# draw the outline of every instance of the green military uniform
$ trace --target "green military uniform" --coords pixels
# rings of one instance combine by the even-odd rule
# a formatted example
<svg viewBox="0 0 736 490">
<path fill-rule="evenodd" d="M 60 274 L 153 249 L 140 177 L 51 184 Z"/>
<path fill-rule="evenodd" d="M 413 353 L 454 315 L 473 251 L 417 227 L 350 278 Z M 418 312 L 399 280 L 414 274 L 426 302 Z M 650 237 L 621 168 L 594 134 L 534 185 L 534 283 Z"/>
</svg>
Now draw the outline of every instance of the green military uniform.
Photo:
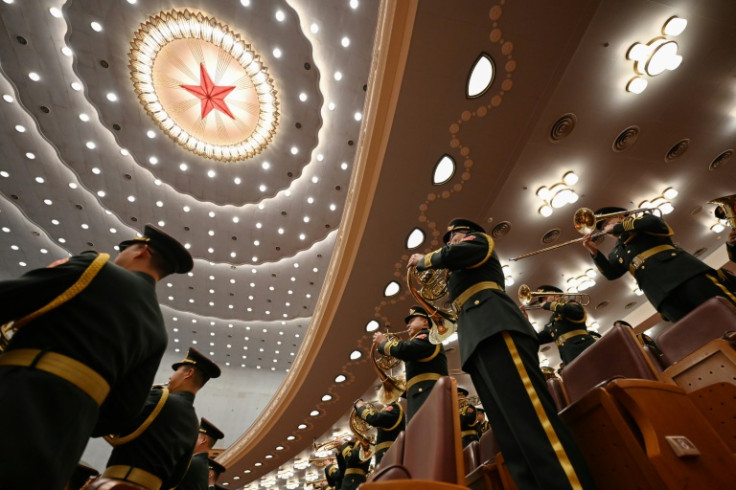
<svg viewBox="0 0 736 490">
<path fill-rule="evenodd" d="M 447 244 L 453 233 L 459 231 L 468 233 L 459 243 L 448 245 L 422 257 L 416 269 L 449 268 L 449 293 L 458 313 L 458 337 L 463 371 L 470 374 L 478 395 L 488 415 L 489 421 L 510 472 L 519 488 L 529 489 L 536 488 L 548 490 L 594 488 L 594 484 L 583 458 L 571 435 L 560 419 L 539 366 L 537 337 L 533 328 L 504 290 L 504 274 L 494 248 L 493 239 L 478 225 L 464 218 L 451 221 L 444 239 Z"/>
<path fill-rule="evenodd" d="M 392 356 L 404 361 L 406 377 L 407 404 L 406 423 L 408 423 L 427 398 L 439 377 L 448 375 L 447 359 L 442 344 L 433 345 L 429 340 L 429 329 L 423 329 L 406 341 L 400 341 L 396 339 L 387 340 L 379 345 L 378 350 L 385 355 Z M 417 316 L 429 319 L 428 313 L 422 308 L 418 306 L 413 306 L 405 320 L 407 324 L 412 317 Z"/>
<path fill-rule="evenodd" d="M 339 467 L 335 464 L 330 464 L 326 466 L 324 471 L 327 482 L 326 489 L 334 490 L 340 487 L 340 482 L 341 476 Z"/>
<path fill-rule="evenodd" d="M 629 217 L 614 226 L 611 233 L 619 237 L 608 257 L 599 251 L 593 256 L 594 262 L 603 276 L 610 280 L 620 277 L 628 271 L 632 274 L 649 301 L 665 319 L 675 322 L 711 297 L 722 296 L 736 303 L 736 295 L 723 284 L 713 269 L 692 255 L 675 246 L 672 241 L 673 231 L 665 221 L 653 214 L 645 214 L 638 217 Z M 622 208 L 601 208 L 595 214 L 622 211 Z"/>
<path fill-rule="evenodd" d="M 484 418 L 483 420 L 476 424 L 475 428 L 479 439 L 486 432 L 490 429 L 490 425 L 488 421 Z M 485 410 L 479 406 L 475 408 L 477 413 L 481 413 L 485 416 Z"/>
<path fill-rule="evenodd" d="M 193 405 L 195 394 L 184 390 L 171 393 L 161 387 L 153 387 L 144 407 L 135 424 L 111 441 L 114 447 L 103 476 L 128 481 L 149 488 L 159 488 L 151 483 L 152 478 L 159 480 L 159 487 L 165 489 L 182 488 L 184 475 L 193 467 L 200 471 L 192 474 L 204 476 L 193 480 L 204 490 L 208 487 L 208 466 L 207 453 L 198 453 L 204 456 L 192 455 L 198 436 L 202 430 Z M 193 365 L 203 376 L 205 380 L 220 376 L 220 370 L 215 364 L 194 348 L 190 348 L 185 359 L 171 366 L 176 371 L 181 365 Z M 140 432 L 136 437 L 128 436 L 136 432 Z M 125 439 L 132 439 L 124 443 Z"/>
<path fill-rule="evenodd" d="M 17 332 L 0 358 L 0 420 L 4 420 L 0 458 L 0 485 L 5 488 L 60 489 L 70 478 L 90 437 L 120 430 L 132 421 L 142 407 L 167 344 L 167 335 L 156 295 L 154 278 L 142 272 L 131 272 L 107 261 L 85 289 L 65 303 L 30 322 Z M 55 267 L 32 270 L 17 279 L 0 282 L 0 323 L 20 318 L 41 308 L 74 284 L 98 255 L 93 252 L 84 252 Z M 49 371 L 43 364 L 59 354 L 65 367 L 77 361 L 101 378 L 102 384 L 112 388 L 101 406 L 78 386 Z M 17 358 L 27 356 L 35 363 L 35 368 Z M 33 461 L 34 471 L 28 471 L 28 460 Z"/>
<path fill-rule="evenodd" d="M 218 485 L 216 483 L 222 473 L 226 472 L 226 468 L 210 457 L 208 459 L 208 469 L 210 474 L 214 473 L 214 478 L 210 478 L 210 480 L 214 479 L 214 482 L 209 482 L 208 490 L 214 490 L 221 487 Z"/>
<path fill-rule="evenodd" d="M 378 410 L 369 405 L 365 405 L 355 408 L 358 416 L 372 426 L 377 428 L 377 433 L 375 451 L 376 467 L 379 464 L 384 454 L 390 447 L 396 439 L 401 431 L 405 430 L 405 420 L 404 411 L 400 403 L 396 401 L 385 406 Z"/>
<path fill-rule="evenodd" d="M 367 473 L 370 467 L 371 459 L 369 456 L 366 460 L 362 460 L 360 456 L 360 442 L 353 441 L 349 441 L 342 444 L 339 449 L 339 454 L 344 458 L 345 464 L 345 468 L 340 489 L 345 490 L 356 490 L 360 484 L 365 482 L 367 477 Z"/>
<path fill-rule="evenodd" d="M 475 407 L 462 400 L 470 394 L 465 388 L 458 387 L 457 389 L 460 400 L 460 404 L 459 413 L 462 443 L 463 448 L 470 444 L 471 442 L 479 440 L 477 429 L 477 413 Z"/>
<path fill-rule="evenodd" d="M 193 455 L 189 466 L 177 489 L 180 490 L 207 490 L 209 483 L 209 475 L 210 465 L 208 451 L 204 451 Z M 199 432 L 205 434 L 216 442 L 224 437 L 224 433 L 206 419 L 202 417 L 199 428 Z"/>
<path fill-rule="evenodd" d="M 558 301 L 544 302 L 542 308 L 553 313 L 542 331 L 537 334 L 540 345 L 554 341 L 558 348 L 562 362 L 568 364 L 587 348 L 594 343 L 596 339 L 586 328 L 587 313 L 584 307 L 577 301 Z M 563 293 L 558 287 L 544 285 L 538 288 L 537 292 Z"/>
</svg>

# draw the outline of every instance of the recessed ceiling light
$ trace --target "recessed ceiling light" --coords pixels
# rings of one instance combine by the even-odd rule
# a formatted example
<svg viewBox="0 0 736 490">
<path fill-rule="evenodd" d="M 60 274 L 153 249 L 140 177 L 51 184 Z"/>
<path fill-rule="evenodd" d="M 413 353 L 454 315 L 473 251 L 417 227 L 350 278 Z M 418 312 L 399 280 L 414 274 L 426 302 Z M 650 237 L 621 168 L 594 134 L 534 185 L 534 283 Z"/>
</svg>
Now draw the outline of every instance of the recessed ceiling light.
<svg viewBox="0 0 736 490">
<path fill-rule="evenodd" d="M 188 169 L 188 165 L 185 163 L 181 163 L 179 166 L 180 170 L 183 172 L 187 170 Z"/>
<path fill-rule="evenodd" d="M 38 73 L 34 72 L 30 72 L 28 75 L 29 78 L 33 81 L 39 81 L 41 77 L 40 76 Z"/>
<path fill-rule="evenodd" d="M 249 7 L 250 5 L 250 0 L 240 0 L 241 5 L 244 7 Z"/>
<path fill-rule="evenodd" d="M 296 438 L 296 437 L 292 435 L 288 435 L 286 439 L 290 441 L 295 440 Z"/>
<path fill-rule="evenodd" d="M 490 87 L 494 78 L 494 68 L 493 61 L 488 54 L 482 53 L 473 65 L 467 84 L 466 91 L 467 98 L 476 98 L 482 96 Z"/>
<path fill-rule="evenodd" d="M 420 246 L 424 242 L 425 236 L 424 232 L 419 228 L 414 228 L 410 233 L 407 239 L 406 244 L 407 249 L 414 249 Z"/>
<path fill-rule="evenodd" d="M 79 119 L 84 122 L 88 122 L 90 119 L 90 117 L 85 113 L 80 113 L 79 115 Z"/>
<path fill-rule="evenodd" d="M 24 126 L 20 125 L 16 125 L 15 128 L 16 131 L 20 133 L 24 133 L 26 130 L 26 128 Z"/>
<path fill-rule="evenodd" d="M 146 133 L 147 137 L 151 139 L 155 138 L 156 137 L 156 133 L 152 130 L 148 130 Z"/>
<path fill-rule="evenodd" d="M 72 182 L 71 182 L 67 185 L 72 189 L 77 189 L 77 187 L 78 187 L 76 183 Z"/>
<path fill-rule="evenodd" d="M 349 4 L 352 9 L 357 9 L 359 5 L 359 1 L 357 0 L 350 0 Z"/>
<path fill-rule="evenodd" d="M 49 10 L 49 12 L 52 16 L 56 18 L 60 18 L 62 15 L 62 13 L 60 9 L 56 7 L 51 7 Z"/>
<path fill-rule="evenodd" d="M 347 37 L 343 37 L 341 40 L 341 45 L 346 48 L 349 47 L 350 43 L 350 39 Z"/>
<path fill-rule="evenodd" d="M 261 229 L 262 227 L 262 223 L 258 222 L 255 225 L 257 229 Z"/>
<path fill-rule="evenodd" d="M 295 147 L 291 147 L 290 151 L 292 155 L 294 155 L 298 154 L 299 150 L 298 148 L 294 146 Z"/>
<path fill-rule="evenodd" d="M 453 176 L 456 168 L 456 164 L 453 158 L 445 153 L 440 159 L 435 166 L 432 180 L 434 185 L 441 185 L 447 183 Z"/>
<path fill-rule="evenodd" d="M 92 141 L 88 141 L 85 145 L 89 150 L 94 149 L 96 148 L 96 144 L 93 142 Z"/>
<path fill-rule="evenodd" d="M 400 288 L 399 284 L 395 281 L 391 281 L 386 286 L 384 291 L 384 295 L 388 297 L 393 296 L 399 292 Z"/>
<path fill-rule="evenodd" d="M 7 178 L 11 175 L 8 172 L 3 170 L 4 171 L 0 171 L 0 176 L 4 177 L 2 178 Z"/>
<path fill-rule="evenodd" d="M 92 171 L 93 174 L 98 175 L 102 172 L 101 171 L 98 167 L 93 167 L 91 171 Z"/>
<path fill-rule="evenodd" d="M 317 176 L 313 176 L 311 179 L 312 182 L 316 184 L 317 183 L 319 182 L 319 178 Z"/>
<path fill-rule="evenodd" d="M 76 91 L 80 91 L 82 89 L 82 85 L 78 82 L 72 82 L 70 85 L 72 89 Z"/>
<path fill-rule="evenodd" d="M 282 56 L 282 52 L 281 49 L 277 48 L 274 48 L 272 52 L 275 58 L 279 58 Z"/>
<path fill-rule="evenodd" d="M 310 26 L 310 31 L 314 34 L 316 34 L 319 30 L 319 25 L 315 23 L 312 23 Z"/>
<path fill-rule="evenodd" d="M 91 28 L 95 31 L 97 32 L 101 32 L 103 28 L 101 24 L 100 23 L 96 21 L 92 21 L 90 24 Z"/>
<path fill-rule="evenodd" d="M 342 162 L 341 164 L 341 168 L 342 170 L 346 170 L 348 169 L 348 165 L 347 162 Z"/>
<path fill-rule="evenodd" d="M 45 180 L 43 177 L 36 177 L 35 180 L 37 183 L 42 184 L 46 181 Z"/>
<path fill-rule="evenodd" d="M 68 57 L 70 57 L 73 55 L 73 51 L 67 46 L 65 46 L 61 48 L 61 50 L 62 54 Z"/>
<path fill-rule="evenodd" d="M 334 380 L 337 383 L 341 383 L 345 381 L 346 380 L 346 376 L 342 374 L 341 374 L 337 376 L 336 376 Z"/>
<path fill-rule="evenodd" d="M 362 352 L 358 350 L 354 350 L 349 356 L 351 360 L 356 360 L 362 357 Z"/>
<path fill-rule="evenodd" d="M 234 182 L 236 185 L 240 185 L 242 181 L 240 177 L 236 177 L 234 178 Z"/>
<path fill-rule="evenodd" d="M 120 154 L 124 156 L 128 156 L 129 155 L 129 151 L 128 150 L 123 148 L 123 149 L 120 150 Z"/>
<path fill-rule="evenodd" d="M 304 240 L 306 239 L 306 235 L 302 233 L 302 234 L 299 235 L 299 239 L 303 241 Z"/>
<path fill-rule="evenodd" d="M 35 154 L 31 152 L 27 152 L 25 155 L 28 159 L 32 160 L 36 158 Z"/>
<path fill-rule="evenodd" d="M 81 223 L 81 228 L 86 230 L 89 229 L 89 225 L 84 223 L 82 225 Z"/>
<path fill-rule="evenodd" d="M 216 176 L 216 172 L 214 170 L 210 169 L 211 170 L 208 170 L 207 174 L 209 178 L 214 178 Z"/>
<path fill-rule="evenodd" d="M 328 108 L 330 111 L 334 111 L 336 107 L 335 103 L 331 102 L 329 103 L 328 104 Z"/>
<path fill-rule="evenodd" d="M 342 73 L 340 71 L 336 71 L 334 74 L 334 78 L 336 81 L 340 81 L 343 77 Z"/>
<path fill-rule="evenodd" d="M 336 204 L 330 204 L 329 208 L 331 211 L 335 211 L 337 208 Z"/>
<path fill-rule="evenodd" d="M 320 415 L 320 411 L 318 410 L 313 410 L 308 414 L 313 417 Z"/>
<path fill-rule="evenodd" d="M 285 19 L 285 15 L 283 11 L 279 10 L 278 9 L 275 13 L 275 17 L 278 22 L 283 22 Z"/>
<path fill-rule="evenodd" d="M 153 165 L 159 164 L 158 163 L 159 161 L 157 157 L 153 156 L 152 155 L 149 159 L 149 163 Z"/>
<path fill-rule="evenodd" d="M 12 103 L 14 100 L 14 99 L 11 95 L 7 94 L 3 94 L 3 100 L 8 103 Z"/>
<path fill-rule="evenodd" d="M 134 203 L 136 199 L 135 196 L 131 195 L 130 194 L 127 198 L 128 201 L 132 203 L 133 201 Z"/>
<path fill-rule="evenodd" d="M 155 203 L 157 207 L 163 207 L 164 205 L 165 204 L 161 201 L 158 201 Z"/>
<path fill-rule="evenodd" d="M 190 207 L 185 205 L 186 206 L 182 206 L 184 207 L 182 208 L 184 212 L 190 212 L 191 208 Z"/>
<path fill-rule="evenodd" d="M 307 101 L 308 99 L 308 98 L 307 94 L 302 92 L 302 93 L 299 94 L 299 100 L 303 102 Z"/>
<path fill-rule="evenodd" d="M 137 0 L 127 0 L 128 3 L 132 5 L 135 5 L 137 2 Z"/>
<path fill-rule="evenodd" d="M 108 92 L 106 95 L 106 98 L 111 102 L 115 102 L 119 99 L 118 98 L 116 94 L 112 92 Z"/>
<path fill-rule="evenodd" d="M 44 199 L 43 203 L 49 206 L 53 205 L 53 201 L 49 199 Z"/>
</svg>

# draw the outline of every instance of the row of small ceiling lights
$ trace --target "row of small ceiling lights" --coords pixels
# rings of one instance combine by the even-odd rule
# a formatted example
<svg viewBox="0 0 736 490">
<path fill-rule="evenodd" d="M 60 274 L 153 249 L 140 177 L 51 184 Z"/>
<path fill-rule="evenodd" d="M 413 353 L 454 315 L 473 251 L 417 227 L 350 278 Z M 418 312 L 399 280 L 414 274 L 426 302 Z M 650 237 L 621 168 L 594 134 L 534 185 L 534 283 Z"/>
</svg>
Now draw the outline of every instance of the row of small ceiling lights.
<svg viewBox="0 0 736 490">
<path fill-rule="evenodd" d="M 52 7 L 48 10 L 53 17 L 60 18 L 63 13 L 56 7 Z M 104 29 L 99 22 L 94 21 L 89 25 L 95 32 L 100 32 Z M 117 102 L 118 98 L 114 92 L 107 92 L 106 99 L 111 102 Z M 35 72 L 29 72 L 28 76 L 33 81 L 37 82 L 41 80 L 41 76 Z M 71 88 L 76 91 L 81 91 L 83 87 L 78 81 L 71 82 Z M 84 144 L 90 151 L 97 148 L 96 142 L 88 141 Z M 281 23 L 285 18 L 285 14 L 279 10 L 275 14 L 276 19 Z M 62 53 L 67 56 L 72 56 L 73 52 L 68 46 L 63 46 Z M 82 122 L 90 122 L 90 116 L 85 113 L 80 113 L 79 117 Z M 151 155 L 148 160 L 150 164 L 154 166 L 158 164 L 158 157 Z M 190 166 L 183 161 L 178 167 L 182 172 L 186 172 Z M 262 170 L 268 170 L 272 167 L 267 160 L 261 163 Z M 155 138 L 157 133 L 153 130 L 147 130 L 145 134 L 149 138 Z M 206 174 L 210 178 L 216 177 L 216 171 L 210 168 Z M 341 43 L 344 47 L 348 47 L 350 43 L 349 38 L 343 37 Z M 343 160 L 340 164 L 340 169 L 349 170 L 349 164 Z M 98 190 L 97 194 L 101 199 L 107 196 L 106 190 Z M 257 187 L 262 193 L 268 191 L 266 184 L 261 184 Z M 362 112 L 356 112 L 353 118 L 357 121 L 362 120 Z M 331 202 L 328 206 L 332 212 L 337 211 L 337 205 Z M 17 124 L 15 129 L 19 132 L 25 132 L 25 127 Z M 312 33 L 318 32 L 319 27 L 316 23 L 311 26 Z M 298 239 L 303 242 L 307 237 L 305 233 L 299 233 Z M 239 177 L 234 177 L 234 183 L 239 186 L 243 180 Z M 290 152 L 294 155 L 299 153 L 298 147 L 292 147 Z M 130 202 L 136 202 L 136 196 L 130 195 L 126 198 Z M 316 185 L 319 181 L 319 177 L 313 176 L 310 181 Z M 317 154 L 316 159 L 320 162 L 324 160 L 324 154 Z M 121 149 L 120 153 L 124 156 L 130 155 L 127 149 Z M 291 196 L 291 191 L 287 189 L 281 193 L 287 197 Z M 307 204 L 314 204 L 314 197 L 308 196 Z M 12 96 L 5 94 L 4 99 L 8 102 L 12 102 Z M 310 217 L 306 214 L 303 218 L 304 223 L 310 223 Z M 302 93 L 299 97 L 304 103 L 307 99 L 306 94 Z M 335 103 L 329 103 L 328 108 L 333 111 L 336 107 Z M 262 202 L 257 205 L 260 210 L 265 209 L 265 204 Z M 34 159 L 35 155 L 29 152 L 25 155 L 30 159 Z M 337 71 L 335 78 L 339 81 L 343 76 Z M 97 175 L 101 174 L 100 168 L 96 168 L 92 171 Z M 250 262 L 257 263 L 259 257 L 253 256 Z M 162 181 L 155 179 L 154 183 L 158 186 L 162 185 Z M 286 231 L 282 228 L 278 228 L 278 233 L 283 235 Z M 157 201 L 156 206 L 164 207 L 163 201 Z M 189 212 L 190 206 L 184 206 L 183 211 Z M 236 258 L 236 252 L 232 251 L 229 256 Z M 232 221 L 236 223 L 240 220 L 236 215 Z M 158 226 L 165 226 L 165 222 L 159 221 Z M 245 6 L 249 6 L 251 2 L 241 2 Z M 214 253 L 214 249 L 210 247 L 207 252 Z M 214 218 L 214 212 L 210 211 L 209 216 Z M 261 228 L 260 223 L 256 223 L 256 228 Z M 259 246 L 257 239 L 253 245 Z M 14 2 L 6 0 L 6 4 Z M 136 2 L 127 2 L 135 5 Z M 357 3 L 353 8 L 357 8 Z"/>
</svg>

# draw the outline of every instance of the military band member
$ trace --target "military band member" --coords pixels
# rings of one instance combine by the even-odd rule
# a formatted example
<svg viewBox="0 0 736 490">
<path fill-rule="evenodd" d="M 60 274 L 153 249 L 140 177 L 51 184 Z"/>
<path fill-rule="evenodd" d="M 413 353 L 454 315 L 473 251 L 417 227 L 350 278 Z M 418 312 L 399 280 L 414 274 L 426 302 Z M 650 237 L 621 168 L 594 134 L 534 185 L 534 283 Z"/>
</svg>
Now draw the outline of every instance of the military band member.
<svg viewBox="0 0 736 490">
<path fill-rule="evenodd" d="M 366 481 L 372 455 L 365 453 L 366 459 L 361 454 L 361 445 L 360 441 L 350 440 L 342 444 L 339 449 L 339 454 L 344 459 L 345 467 L 341 487 L 342 490 L 356 490 L 358 486 Z"/>
<path fill-rule="evenodd" d="M 208 475 L 209 483 L 208 490 L 212 490 L 220 486 L 215 484 L 223 472 L 224 473 L 227 469 L 212 458 L 208 458 L 208 468 L 209 470 Z"/>
<path fill-rule="evenodd" d="M 372 404 L 367 404 L 362 400 L 357 400 L 354 406 L 359 417 L 377 429 L 376 445 L 374 450 L 375 454 L 375 463 L 377 467 L 385 453 L 391 446 L 398 436 L 400 432 L 405 429 L 405 415 L 401 404 L 397 400 L 377 410 Z"/>
<path fill-rule="evenodd" d="M 727 253 L 730 261 L 736 262 L 736 228 L 732 228 L 727 239 Z"/>
<path fill-rule="evenodd" d="M 635 335 L 640 345 L 648 347 L 656 357 L 662 359 L 664 362 L 664 354 L 656 343 L 651 337 L 646 334 L 642 333 L 635 333 Z M 623 320 L 617 320 L 612 324 L 615 326 L 623 326 L 628 328 L 634 333 L 634 326 Z"/>
<path fill-rule="evenodd" d="M 554 286 L 548 285 L 543 285 L 537 288 L 537 292 L 550 293 L 549 295 L 539 297 L 538 300 L 544 310 L 552 311 L 552 315 L 542 331 L 537 333 L 540 344 L 555 342 L 563 364 L 568 364 L 596 341 L 599 336 L 595 335 L 586 329 L 587 313 L 584 307 L 576 300 L 565 301 L 554 293 L 563 294 L 562 290 Z"/>
<path fill-rule="evenodd" d="M 429 331 L 431 324 L 431 320 L 426 310 L 419 306 L 412 306 L 405 320 L 411 339 L 404 341 L 393 339 L 389 340 L 386 335 L 380 332 L 374 333 L 373 342 L 378 345 L 379 352 L 403 360 L 405 364 L 407 401 L 406 423 L 408 423 L 427 398 L 439 377 L 448 375 L 447 359 L 442 344 L 433 345 L 429 340 Z"/>
<path fill-rule="evenodd" d="M 605 233 L 617 236 L 617 241 L 607 258 L 592 241 L 592 234 L 586 235 L 582 243 L 591 254 L 594 262 L 603 276 L 610 280 L 616 279 L 628 272 L 632 274 L 649 301 L 667 321 L 676 322 L 705 301 L 716 296 L 722 296 L 736 304 L 736 294 L 722 282 L 716 271 L 692 255 L 675 246 L 671 238 L 675 233 L 663 219 L 653 214 L 647 213 L 637 217 L 618 215 L 598 222 L 596 226 Z M 606 214 L 626 211 L 622 208 L 608 207 L 597 210 L 595 214 Z"/>
<path fill-rule="evenodd" d="M 488 422 L 484 408 L 481 406 L 476 406 L 476 411 L 478 422 L 475 427 L 478 433 L 479 440 L 483 434 L 489 430 L 490 426 Z"/>
<path fill-rule="evenodd" d="M 460 403 L 459 413 L 462 442 L 462 447 L 465 447 L 474 441 L 478 441 L 479 439 L 477 428 L 478 419 L 476 410 L 474 406 L 467 402 L 467 398 L 469 394 L 468 390 L 459 386 L 457 390 Z"/>
<path fill-rule="evenodd" d="M 16 332 L 0 359 L 0 420 L 4 420 L 0 448 L 0 481 L 4 488 L 62 489 L 71 476 L 89 439 L 120 430 L 133 421 L 142 407 L 167 344 L 167 336 L 155 289 L 156 282 L 171 273 L 187 273 L 193 266 L 192 257 L 179 242 L 155 227 L 146 224 L 144 236 L 120 243 L 120 252 L 114 261 L 107 261 L 107 254 L 85 252 L 57 262 L 55 266 L 30 271 L 19 278 L 0 282 L 0 325 L 12 320 L 18 324 L 28 322 Z M 35 471 L 28 471 L 27 460 L 33 460 Z M 40 314 L 27 321 L 34 312 Z"/>
<path fill-rule="evenodd" d="M 478 395 L 487 413 L 493 431 L 513 479 L 519 488 L 548 490 L 594 488 L 594 484 L 583 458 L 569 431 L 561 421 L 540 369 L 538 354 L 539 345 L 534 329 L 504 290 L 505 277 L 491 238 L 480 225 L 466 219 L 455 219 L 450 222 L 443 238 L 445 246 L 427 255 L 413 254 L 408 261 L 408 267 L 416 266 L 418 270 L 437 268 L 449 269 L 448 291 L 458 314 L 458 338 L 463 371 L 470 374 Z"/>
<path fill-rule="evenodd" d="M 341 480 L 340 470 L 336 464 L 330 464 L 325 467 L 324 471 L 327 482 L 327 487 L 326 485 L 325 490 L 335 490 L 340 488 Z"/>
<path fill-rule="evenodd" d="M 209 454 L 209 450 L 213 448 L 216 441 L 224 438 L 224 433 L 208 420 L 203 417 L 200 422 L 199 432 L 190 465 L 186 473 L 176 489 L 181 490 L 207 490 L 210 472 Z"/>
<path fill-rule="evenodd" d="M 119 436 L 107 438 L 114 447 L 102 477 L 127 481 L 151 490 L 175 488 L 187 472 L 196 443 L 200 438 L 200 425 L 193 404 L 195 396 L 208 380 L 220 376 L 220 370 L 217 365 L 194 348 L 190 348 L 185 359 L 172 365 L 174 371 L 166 387 L 155 386 L 151 391 L 145 405 L 136 422 Z M 207 489 L 207 464 L 205 458 L 203 488 Z"/>
</svg>

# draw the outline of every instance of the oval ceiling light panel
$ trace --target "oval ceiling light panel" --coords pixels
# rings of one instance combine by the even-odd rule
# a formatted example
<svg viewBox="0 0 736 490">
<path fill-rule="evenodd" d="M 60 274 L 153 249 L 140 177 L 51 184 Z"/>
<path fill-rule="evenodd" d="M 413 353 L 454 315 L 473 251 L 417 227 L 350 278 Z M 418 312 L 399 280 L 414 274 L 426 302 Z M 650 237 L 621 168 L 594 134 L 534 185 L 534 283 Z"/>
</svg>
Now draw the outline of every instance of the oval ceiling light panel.
<svg viewBox="0 0 736 490">
<path fill-rule="evenodd" d="M 494 78 L 494 66 L 492 58 L 487 53 L 482 53 L 474 64 L 468 79 L 466 94 L 467 98 L 476 98 L 482 96 L 488 90 L 492 83 Z"/>
<path fill-rule="evenodd" d="M 388 297 L 393 296 L 399 292 L 400 288 L 399 284 L 395 281 L 391 281 L 386 287 L 384 291 L 384 295 Z"/>
<path fill-rule="evenodd" d="M 418 228 L 414 228 L 409 235 L 407 239 L 406 245 L 408 249 L 414 249 L 420 246 L 424 242 L 425 236 L 424 232 Z"/>
<path fill-rule="evenodd" d="M 187 10 L 169 10 L 150 17 L 140 25 L 132 40 L 129 55 L 131 78 L 135 92 L 146 111 L 163 132 L 185 149 L 203 157 L 219 161 L 241 161 L 257 155 L 269 145 L 277 129 L 279 120 L 279 103 L 274 83 L 261 57 L 241 35 L 216 19 L 199 12 L 194 13 Z"/>
<path fill-rule="evenodd" d="M 449 181 L 453 176 L 456 168 L 456 164 L 453 158 L 446 154 L 440 158 L 440 159 L 435 166 L 433 174 L 433 185 L 441 185 Z"/>
<path fill-rule="evenodd" d="M 366 324 L 365 328 L 366 332 L 373 332 L 377 330 L 379 328 L 380 324 L 375 320 L 371 320 Z"/>
</svg>

